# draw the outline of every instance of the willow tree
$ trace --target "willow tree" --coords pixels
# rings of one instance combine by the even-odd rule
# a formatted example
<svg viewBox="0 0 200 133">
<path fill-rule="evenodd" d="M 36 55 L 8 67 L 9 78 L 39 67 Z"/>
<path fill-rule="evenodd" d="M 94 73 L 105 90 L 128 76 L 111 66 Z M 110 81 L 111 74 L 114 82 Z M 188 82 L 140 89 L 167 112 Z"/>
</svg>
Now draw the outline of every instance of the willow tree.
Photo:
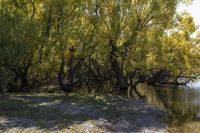
<svg viewBox="0 0 200 133">
<path fill-rule="evenodd" d="M 85 48 L 86 41 L 82 40 L 82 38 L 86 33 L 86 31 L 83 32 L 82 28 L 86 28 L 82 26 L 83 19 L 81 16 L 81 3 L 78 2 L 80 1 L 71 0 L 67 1 L 63 0 L 59 1 L 55 0 L 47 0 L 49 1 L 42 2 L 43 18 L 45 32 L 43 33 L 49 33 L 44 35 L 46 36 L 48 42 L 45 43 L 48 44 L 44 46 L 42 51 L 47 54 L 49 55 L 44 58 L 48 59 L 53 60 L 55 61 L 51 62 L 47 59 L 48 66 L 53 66 L 55 69 L 55 64 L 57 64 L 56 67 L 58 83 L 62 90 L 67 92 L 71 91 L 74 85 L 78 83 L 78 79 L 76 78 L 80 67 L 82 63 L 84 56 L 83 52 Z"/>
<path fill-rule="evenodd" d="M 92 1 L 85 1 L 86 8 L 85 10 L 85 14 L 89 19 L 91 24 L 97 29 L 99 36 L 102 40 L 102 42 L 98 44 L 107 48 L 107 52 L 109 56 L 111 66 L 116 76 L 117 82 L 120 89 L 127 89 L 128 87 L 127 75 L 128 71 L 125 69 L 129 64 L 129 58 L 135 58 L 127 55 L 136 52 L 143 52 L 141 51 L 135 51 L 134 45 L 140 45 L 144 48 L 149 43 L 146 37 L 146 33 L 153 28 L 158 29 L 152 34 L 156 34 L 158 30 L 160 33 L 164 32 L 164 30 L 168 22 L 172 20 L 174 14 L 176 9 L 176 7 L 179 1 L 169 0 L 171 1 L 159 0 L 161 1 L 149 0 L 129 0 L 125 1 L 121 0 L 111 0 L 107 1 L 96 0 Z"/>
<path fill-rule="evenodd" d="M 196 76 L 199 69 L 199 37 L 190 36 L 197 28 L 188 14 L 176 15 L 176 6 L 181 2 L 185 2 L 185 0 L 99 0 L 40 0 L 19 0 L 21 1 L 0 0 L 0 26 L 1 30 L 0 43 L 0 66 L 1 70 L 11 72 L 21 82 L 22 86 L 29 86 L 31 79 L 38 80 L 44 84 L 54 84 L 58 83 L 63 90 L 67 92 L 71 91 L 77 83 L 82 84 L 98 83 L 103 80 L 116 80 L 118 87 L 122 90 L 127 90 L 128 87 L 135 88 L 136 84 L 140 82 L 148 82 L 155 77 L 160 80 L 165 80 L 169 77 L 173 79 L 179 76 L 190 77 Z"/>
<path fill-rule="evenodd" d="M 40 32 L 38 24 L 36 20 L 32 19 L 30 13 L 31 15 L 29 8 L 29 3 L 26 1 L 5 1 L 7 0 L 3 1 L 2 2 L 0 28 L 1 29 L 0 36 L 0 52 L 1 50 L 0 59 L 1 57 L 0 66 L 2 67 L 6 70 L 12 72 L 16 78 L 15 79 L 20 81 L 21 86 L 26 88 L 30 86 L 28 76 L 30 68 L 31 67 L 35 64 L 35 55 L 38 48 L 38 44 L 40 43 L 39 38 Z"/>
<path fill-rule="evenodd" d="M 199 77 L 194 75 L 198 75 L 199 71 L 198 70 L 200 63 L 198 58 L 199 56 L 199 51 L 198 49 L 200 41 L 198 35 L 199 34 L 195 35 L 195 32 L 198 30 L 199 26 L 196 26 L 191 15 L 185 12 L 184 13 L 178 14 L 174 19 L 174 23 L 172 28 L 167 30 L 167 32 L 164 36 L 162 40 L 163 42 L 163 53 L 162 60 L 163 66 L 165 63 L 165 68 L 171 72 L 171 77 L 176 83 L 178 79 L 183 78 L 187 78 L 187 81 L 189 81 L 196 77 L 196 78 Z"/>
<path fill-rule="evenodd" d="M 184 84 L 188 82 L 193 78 L 198 77 L 195 76 L 198 72 L 199 61 L 198 60 L 199 53 L 197 48 L 199 43 L 199 38 L 194 36 L 194 34 L 198 28 L 195 24 L 192 17 L 187 13 L 183 13 L 179 14 L 176 14 L 171 21 L 169 21 L 164 31 L 160 30 L 157 28 L 150 28 L 146 34 L 145 33 L 147 45 L 144 46 L 140 44 L 136 45 L 135 49 L 141 52 L 136 52 L 128 56 L 134 56 L 131 59 L 132 64 L 139 68 L 143 68 L 144 73 L 146 73 L 147 77 L 146 82 L 151 85 L 167 83 L 174 84 Z M 185 80 L 181 82 L 177 81 L 181 79 Z"/>
</svg>

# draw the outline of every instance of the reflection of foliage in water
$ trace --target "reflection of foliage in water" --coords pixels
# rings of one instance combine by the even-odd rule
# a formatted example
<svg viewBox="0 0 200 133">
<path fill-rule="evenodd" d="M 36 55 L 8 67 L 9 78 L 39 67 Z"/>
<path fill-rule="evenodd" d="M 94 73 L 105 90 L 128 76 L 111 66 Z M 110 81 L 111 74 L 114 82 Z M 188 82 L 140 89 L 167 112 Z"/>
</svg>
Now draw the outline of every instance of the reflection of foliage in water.
<svg viewBox="0 0 200 133">
<path fill-rule="evenodd" d="M 147 97 L 147 102 L 156 106 L 163 110 L 168 112 L 170 114 L 168 120 L 170 125 L 180 125 L 184 123 L 195 121 L 198 121 L 199 119 L 199 109 L 200 105 L 198 97 L 200 94 L 199 90 L 190 89 L 186 88 L 176 87 L 163 87 L 161 88 L 153 87 L 145 85 L 139 85 L 138 88 L 138 90 Z"/>
</svg>

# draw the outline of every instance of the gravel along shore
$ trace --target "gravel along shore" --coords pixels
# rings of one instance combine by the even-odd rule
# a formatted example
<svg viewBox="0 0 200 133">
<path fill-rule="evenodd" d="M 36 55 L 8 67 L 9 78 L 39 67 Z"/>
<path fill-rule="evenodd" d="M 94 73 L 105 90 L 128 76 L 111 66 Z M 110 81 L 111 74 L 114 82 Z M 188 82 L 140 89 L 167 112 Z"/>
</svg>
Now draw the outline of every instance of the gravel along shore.
<svg viewBox="0 0 200 133">
<path fill-rule="evenodd" d="M 123 133 L 163 133 L 167 132 L 167 126 L 164 120 L 167 114 L 154 107 L 143 102 L 132 100 L 117 96 L 105 95 L 83 94 L 70 94 L 66 95 L 56 94 L 50 94 L 28 95 L 22 94 L 24 95 L 12 95 L 6 98 L 0 98 L 0 132 L 3 133 L 33 133 L 47 133 L 51 132 L 60 133 Z"/>
</svg>

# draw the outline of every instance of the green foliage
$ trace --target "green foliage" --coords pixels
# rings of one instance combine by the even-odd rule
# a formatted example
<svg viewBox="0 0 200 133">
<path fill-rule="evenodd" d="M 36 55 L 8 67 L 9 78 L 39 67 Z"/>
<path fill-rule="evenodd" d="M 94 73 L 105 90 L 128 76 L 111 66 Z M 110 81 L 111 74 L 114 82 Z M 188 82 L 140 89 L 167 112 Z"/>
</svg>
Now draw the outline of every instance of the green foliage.
<svg viewBox="0 0 200 133">
<path fill-rule="evenodd" d="M 174 77 L 183 76 L 187 77 L 191 79 L 199 75 L 199 67 L 200 63 L 199 58 L 199 36 L 194 37 L 193 34 L 197 28 L 191 15 L 187 13 L 176 14 L 177 5 L 186 1 L 178 0 L 160 0 L 156 1 L 152 0 L 128 0 L 124 1 L 108 0 L 85 0 L 81 1 L 75 0 L 44 0 L 35 0 L 31 1 L 27 0 L 17 0 L 13 1 L 5 0 L 0 0 L 0 11 L 0 66 L 4 72 L 10 73 L 14 76 L 21 78 L 22 82 L 27 79 L 33 82 L 38 81 L 48 84 L 55 84 L 62 60 L 64 63 L 64 70 L 63 72 L 64 78 L 69 80 L 69 77 L 65 78 L 73 72 L 73 80 L 87 80 L 103 78 L 108 79 L 108 73 L 111 77 L 115 76 L 112 71 L 110 56 L 113 46 L 115 50 L 113 57 L 121 66 L 122 73 L 127 75 L 137 68 L 141 69 L 145 72 L 151 69 L 164 69 L 170 72 Z"/>
</svg>

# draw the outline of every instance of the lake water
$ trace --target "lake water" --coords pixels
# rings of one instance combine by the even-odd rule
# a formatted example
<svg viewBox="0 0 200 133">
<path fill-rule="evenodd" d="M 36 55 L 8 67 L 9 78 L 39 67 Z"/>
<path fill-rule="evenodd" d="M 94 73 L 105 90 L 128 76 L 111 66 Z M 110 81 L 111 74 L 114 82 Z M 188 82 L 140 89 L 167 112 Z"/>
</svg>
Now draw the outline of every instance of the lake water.
<svg viewBox="0 0 200 133">
<path fill-rule="evenodd" d="M 189 85 L 190 87 L 179 86 L 179 87 L 170 86 L 162 87 L 155 87 L 144 85 L 143 84 L 139 85 L 137 89 L 143 94 L 146 98 L 147 103 L 149 103 L 161 109 L 162 110 L 166 111 L 170 114 L 168 119 L 167 119 L 171 127 L 176 127 L 171 129 L 171 132 L 176 133 L 200 133 L 200 88 L 199 83 L 194 83 Z"/>
<path fill-rule="evenodd" d="M 167 118 L 166 118 L 171 128 L 169 129 L 170 133 L 200 133 L 200 81 L 197 81 L 192 83 L 188 84 L 188 88 L 187 86 L 181 86 L 177 87 L 173 86 L 158 87 L 154 87 L 143 84 L 139 84 L 137 87 L 138 91 L 146 98 L 146 102 L 161 109 L 161 110 L 165 111 L 169 113 L 169 117 Z M 112 89 L 108 92 L 112 91 L 113 86 L 110 86 L 109 83 L 104 83 L 103 86 L 99 86 L 98 88 L 105 88 L 105 90 L 100 90 L 107 93 L 108 88 Z M 119 95 L 126 96 L 127 96 L 127 92 L 123 92 Z"/>
</svg>

